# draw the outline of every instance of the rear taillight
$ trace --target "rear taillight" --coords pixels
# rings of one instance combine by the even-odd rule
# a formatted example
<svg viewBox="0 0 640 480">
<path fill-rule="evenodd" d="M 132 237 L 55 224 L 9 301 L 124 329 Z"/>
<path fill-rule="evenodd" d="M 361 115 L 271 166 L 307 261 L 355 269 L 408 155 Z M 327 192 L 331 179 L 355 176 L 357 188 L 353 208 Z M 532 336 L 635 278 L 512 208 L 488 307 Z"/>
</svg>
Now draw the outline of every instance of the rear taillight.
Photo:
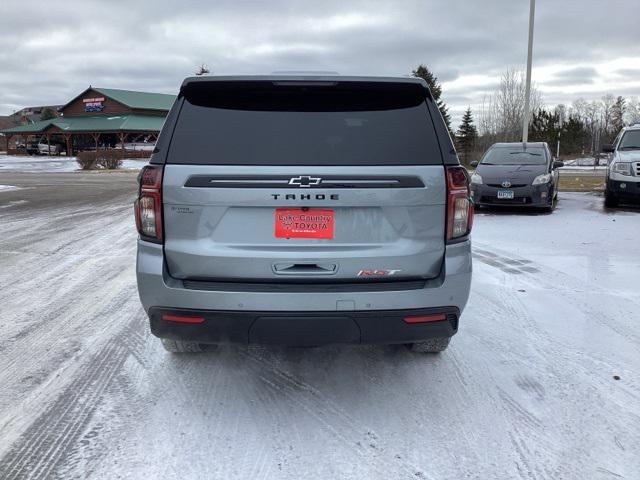
<svg viewBox="0 0 640 480">
<path fill-rule="evenodd" d="M 447 187 L 447 222 L 446 239 L 451 240 L 465 236 L 469 234 L 471 230 L 473 221 L 473 205 L 470 199 L 468 172 L 461 166 L 446 167 Z"/>
<path fill-rule="evenodd" d="M 403 318 L 404 322 L 412 324 L 415 323 L 425 323 L 437 321 L 443 321 L 447 319 L 446 314 L 442 313 L 435 313 L 437 314 L 417 315 L 412 315 Z"/>
<path fill-rule="evenodd" d="M 163 314 L 161 318 L 164 321 L 174 322 L 178 323 L 197 324 L 203 323 L 205 321 L 204 317 L 200 316 L 185 315 Z"/>
<path fill-rule="evenodd" d="M 163 168 L 157 165 L 146 165 L 142 170 L 139 176 L 140 183 L 138 199 L 136 200 L 134 208 L 137 229 L 142 238 L 150 241 L 161 242 L 163 238 L 161 188 Z"/>
</svg>

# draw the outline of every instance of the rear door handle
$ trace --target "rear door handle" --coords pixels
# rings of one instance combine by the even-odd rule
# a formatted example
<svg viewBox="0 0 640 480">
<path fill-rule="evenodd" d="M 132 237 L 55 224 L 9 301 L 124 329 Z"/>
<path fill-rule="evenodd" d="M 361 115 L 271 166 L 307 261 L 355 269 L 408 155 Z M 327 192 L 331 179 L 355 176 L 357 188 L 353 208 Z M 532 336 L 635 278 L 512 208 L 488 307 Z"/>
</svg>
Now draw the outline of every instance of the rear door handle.
<svg viewBox="0 0 640 480">
<path fill-rule="evenodd" d="M 275 274 L 282 275 L 331 275 L 337 272 L 337 264 L 327 263 L 279 263 L 273 265 L 273 270 Z"/>
</svg>

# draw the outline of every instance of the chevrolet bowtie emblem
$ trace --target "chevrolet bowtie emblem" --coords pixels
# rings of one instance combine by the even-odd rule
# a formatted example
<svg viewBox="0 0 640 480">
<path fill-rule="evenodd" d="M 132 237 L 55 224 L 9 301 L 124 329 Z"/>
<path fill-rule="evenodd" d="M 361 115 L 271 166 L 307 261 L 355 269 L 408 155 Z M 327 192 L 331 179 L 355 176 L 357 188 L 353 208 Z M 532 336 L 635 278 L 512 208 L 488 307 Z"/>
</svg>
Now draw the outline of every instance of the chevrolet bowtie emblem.
<svg viewBox="0 0 640 480">
<path fill-rule="evenodd" d="M 289 185 L 296 185 L 300 187 L 306 188 L 317 185 L 321 184 L 321 178 L 317 177 L 305 176 L 300 176 L 296 177 L 292 177 L 289 181 Z"/>
</svg>

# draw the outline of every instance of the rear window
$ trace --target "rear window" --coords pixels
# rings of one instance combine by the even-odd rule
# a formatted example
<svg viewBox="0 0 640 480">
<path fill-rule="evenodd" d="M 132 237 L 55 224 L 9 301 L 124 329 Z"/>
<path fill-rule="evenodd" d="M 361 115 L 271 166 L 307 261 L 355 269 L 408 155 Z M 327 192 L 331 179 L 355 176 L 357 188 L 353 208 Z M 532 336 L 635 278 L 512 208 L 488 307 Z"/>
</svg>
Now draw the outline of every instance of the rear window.
<svg viewBox="0 0 640 480">
<path fill-rule="evenodd" d="M 547 160 L 544 147 L 529 147 L 524 149 L 521 146 L 517 147 L 496 147 L 488 150 L 480 164 L 491 165 L 545 165 Z"/>
<path fill-rule="evenodd" d="M 200 85 L 188 85 L 183 93 L 185 98 L 171 141 L 168 163 L 190 164 L 273 165 L 394 165 L 442 164 L 438 143 L 422 89 L 416 84 L 345 85 L 340 83 L 316 84 L 298 84 L 264 82 L 260 84 Z"/>
</svg>

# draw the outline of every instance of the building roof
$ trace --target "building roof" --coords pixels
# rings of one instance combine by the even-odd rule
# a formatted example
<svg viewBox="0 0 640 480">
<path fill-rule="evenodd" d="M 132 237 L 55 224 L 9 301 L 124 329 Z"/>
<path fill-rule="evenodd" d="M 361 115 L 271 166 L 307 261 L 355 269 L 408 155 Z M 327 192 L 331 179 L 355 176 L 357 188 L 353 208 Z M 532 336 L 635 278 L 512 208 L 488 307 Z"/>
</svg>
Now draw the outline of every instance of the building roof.
<svg viewBox="0 0 640 480">
<path fill-rule="evenodd" d="M 160 131 L 165 120 L 164 116 L 129 114 L 110 116 L 103 115 L 93 116 L 80 116 L 58 117 L 53 119 L 41 121 L 2 130 L 0 132 L 5 133 L 41 133 L 51 126 L 56 127 L 65 132 L 71 133 L 102 132 L 153 131 Z"/>
<path fill-rule="evenodd" d="M 16 123 L 14 118 L 12 114 L 7 116 L 0 116 L 0 130 L 13 127 Z"/>
<path fill-rule="evenodd" d="M 60 109 L 63 110 L 77 99 L 85 95 L 88 91 L 93 90 L 120 103 L 133 109 L 157 110 L 164 111 L 169 111 L 177 95 L 116 89 L 96 87 L 91 86 L 79 95 L 76 96 L 69 102 Z"/>
</svg>

